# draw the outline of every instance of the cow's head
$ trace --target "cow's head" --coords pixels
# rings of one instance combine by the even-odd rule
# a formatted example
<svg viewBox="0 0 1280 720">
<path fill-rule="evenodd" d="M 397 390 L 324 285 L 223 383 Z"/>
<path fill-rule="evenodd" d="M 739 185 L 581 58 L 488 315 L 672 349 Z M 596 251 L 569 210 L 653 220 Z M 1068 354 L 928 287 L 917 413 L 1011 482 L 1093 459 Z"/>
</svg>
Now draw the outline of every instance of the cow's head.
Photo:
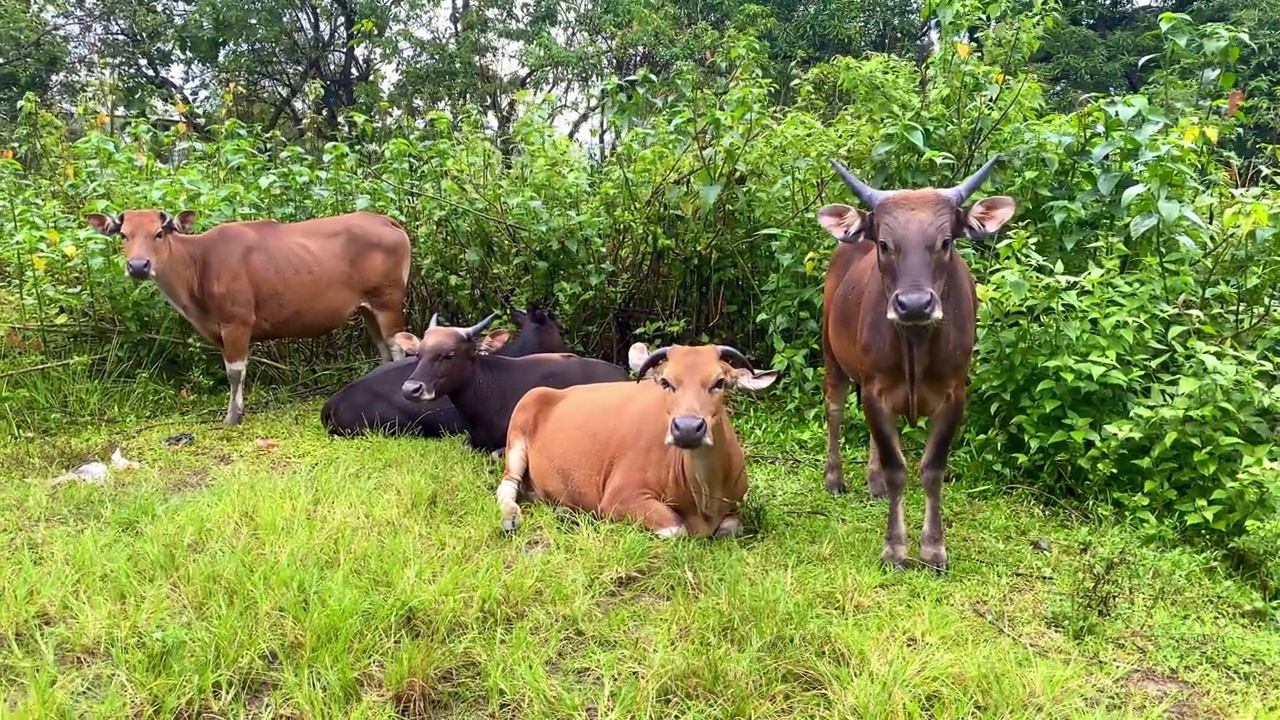
<svg viewBox="0 0 1280 720">
<path fill-rule="evenodd" d="M 469 380 L 478 354 L 492 352 L 507 342 L 510 334 L 505 330 L 498 330 L 481 337 L 477 336 L 497 317 L 495 312 L 473 327 L 438 327 L 438 314 L 434 314 L 421 339 L 408 332 L 399 332 L 394 339 L 398 346 L 408 354 L 417 354 L 418 364 L 407 380 L 401 385 L 404 398 L 417 402 L 426 402 L 455 391 Z"/>
<path fill-rule="evenodd" d="M 849 243 L 870 242 L 875 244 L 879 266 L 888 297 L 887 318 L 901 325 L 919 325 L 939 322 L 943 315 L 942 296 L 950 269 L 955 239 L 960 237 L 983 238 L 992 235 L 1011 218 L 1015 210 L 1015 202 L 1009 196 L 996 196 L 983 199 L 966 209 L 963 205 L 985 180 L 998 160 L 996 156 L 954 188 L 882 191 L 867 186 L 836 161 L 830 161 L 851 190 L 870 209 L 863 211 L 841 204 L 824 205 L 817 213 L 818 222 L 839 241 Z"/>
<path fill-rule="evenodd" d="M 168 254 L 167 240 L 173 233 L 189 233 L 196 219 L 196 212 L 187 209 L 174 216 L 159 210 L 128 210 L 113 218 L 105 214 L 94 213 L 86 216 L 90 225 L 105 235 L 121 235 L 123 239 L 123 252 L 126 260 L 125 273 L 136 280 L 145 280 L 163 272 L 164 261 Z"/>
<path fill-rule="evenodd" d="M 724 410 L 724 393 L 731 388 L 762 389 L 772 384 L 779 376 L 776 370 L 757 372 L 740 352 L 732 347 L 717 345 L 663 347 L 649 354 L 645 344 L 637 343 L 630 348 L 629 362 L 641 381 L 648 379 L 667 391 L 666 401 L 668 428 L 665 443 L 685 450 L 713 444 L 712 428 Z"/>
<path fill-rule="evenodd" d="M 545 311 L 536 304 L 530 303 L 525 310 L 516 309 L 512 311 L 512 320 L 519 330 L 519 334 L 513 346 L 517 346 L 521 352 L 514 354 L 522 354 L 568 352 L 569 348 L 563 337 L 563 330 L 554 313 Z M 511 353 L 516 349 L 509 345 L 505 353 Z"/>
</svg>

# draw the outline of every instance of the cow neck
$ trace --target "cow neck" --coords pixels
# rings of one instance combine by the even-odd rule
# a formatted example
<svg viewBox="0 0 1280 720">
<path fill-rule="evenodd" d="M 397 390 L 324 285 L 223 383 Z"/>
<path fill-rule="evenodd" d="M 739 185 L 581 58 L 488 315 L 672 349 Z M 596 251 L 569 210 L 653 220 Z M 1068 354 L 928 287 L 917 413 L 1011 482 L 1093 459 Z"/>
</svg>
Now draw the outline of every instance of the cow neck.
<svg viewBox="0 0 1280 720">
<path fill-rule="evenodd" d="M 191 242 L 200 236 L 173 233 L 164 239 L 167 244 L 165 259 L 160 272 L 156 273 L 155 280 L 162 292 L 183 315 L 189 317 L 194 307 L 193 300 L 198 273 L 197 260 L 191 252 Z"/>
<path fill-rule="evenodd" d="M 473 427 L 477 427 L 476 418 L 480 415 L 472 411 L 477 407 L 481 407 L 480 403 L 485 393 L 485 389 L 491 387 L 494 383 L 493 379 L 499 370 L 500 364 L 511 359 L 498 356 L 478 354 L 475 358 L 470 379 L 454 392 L 449 394 L 451 401 L 455 408 Z"/>
<path fill-rule="evenodd" d="M 725 467 L 728 456 L 726 448 L 729 439 L 723 418 L 714 424 L 713 435 L 714 445 L 701 447 L 691 450 L 680 450 L 679 454 L 684 476 L 687 481 L 697 509 L 703 517 L 713 521 L 719 521 L 727 512 L 727 490 L 723 481 L 729 469 Z"/>
</svg>

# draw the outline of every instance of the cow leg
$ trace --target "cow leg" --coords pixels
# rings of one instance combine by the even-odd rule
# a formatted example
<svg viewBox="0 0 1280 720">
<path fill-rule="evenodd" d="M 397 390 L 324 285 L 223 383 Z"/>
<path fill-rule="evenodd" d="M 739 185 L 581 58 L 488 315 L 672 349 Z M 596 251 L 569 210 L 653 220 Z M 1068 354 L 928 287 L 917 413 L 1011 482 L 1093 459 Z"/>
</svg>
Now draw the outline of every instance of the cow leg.
<svg viewBox="0 0 1280 720">
<path fill-rule="evenodd" d="M 222 351 L 229 388 L 229 403 L 223 423 L 232 427 L 241 421 L 244 411 L 244 390 L 250 331 L 244 327 L 225 326 L 221 329 Z"/>
<path fill-rule="evenodd" d="M 868 491 L 873 498 L 884 499 L 888 493 L 878 451 L 876 443 L 872 440 L 869 444 L 869 454 L 866 470 L 866 483 Z"/>
<path fill-rule="evenodd" d="M 520 488 L 527 470 L 527 443 L 522 439 L 518 439 L 509 445 L 504 456 L 504 474 L 496 492 L 496 498 L 501 514 L 501 528 L 503 532 L 513 532 L 518 529 L 522 521 L 522 514 L 518 503 Z"/>
<path fill-rule="evenodd" d="M 613 520 L 635 522 L 641 524 L 662 538 L 667 539 L 686 536 L 692 534 L 679 515 L 669 506 L 641 490 L 626 487 L 626 483 L 619 483 L 615 477 L 602 497 L 600 508 L 600 515 Z"/>
<path fill-rule="evenodd" d="M 404 358 L 404 352 L 393 340 L 394 336 L 403 326 L 403 315 L 398 308 L 393 311 L 361 304 L 358 309 L 366 328 L 367 333 L 376 348 L 383 363 L 391 362 Z"/>
<path fill-rule="evenodd" d="M 826 406 L 827 428 L 827 456 L 824 471 L 824 485 L 828 492 L 834 495 L 843 494 L 846 490 L 843 474 L 840 444 L 842 438 L 844 414 L 850 385 L 850 379 L 834 358 L 827 354 L 824 361 L 825 366 L 824 395 Z"/>
<path fill-rule="evenodd" d="M 729 514 L 724 517 L 714 532 L 713 537 L 718 539 L 720 538 L 736 536 L 741 530 L 741 522 L 740 517 L 736 514 Z"/>
<path fill-rule="evenodd" d="M 946 465 L 951 447 L 959 429 L 965 405 L 965 393 L 962 389 L 931 418 L 929 435 L 921 463 L 921 480 L 925 493 L 925 515 L 920 542 L 920 558 L 922 562 L 939 571 L 945 571 L 947 562 L 941 506 L 941 494 Z"/>
<path fill-rule="evenodd" d="M 905 461 L 901 452 L 894 416 L 875 393 L 864 393 L 862 398 L 864 413 L 888 491 L 890 503 L 885 543 L 882 553 L 882 559 L 898 569 L 904 568 L 906 559 L 906 536 L 903 503 L 903 494 L 906 483 Z"/>
</svg>

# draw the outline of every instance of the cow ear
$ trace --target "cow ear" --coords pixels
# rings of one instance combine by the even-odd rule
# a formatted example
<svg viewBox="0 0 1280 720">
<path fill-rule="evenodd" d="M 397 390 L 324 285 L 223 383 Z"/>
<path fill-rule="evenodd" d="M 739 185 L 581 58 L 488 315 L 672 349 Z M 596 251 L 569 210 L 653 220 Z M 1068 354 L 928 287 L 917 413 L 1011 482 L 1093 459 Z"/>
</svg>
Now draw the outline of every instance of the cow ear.
<svg viewBox="0 0 1280 720">
<path fill-rule="evenodd" d="M 197 212 L 190 210 L 183 210 L 176 215 L 171 221 L 175 229 L 179 232 L 184 234 L 188 234 L 194 226 L 197 216 Z"/>
<path fill-rule="evenodd" d="M 477 351 L 484 353 L 491 353 L 499 349 L 507 343 L 510 338 L 510 334 L 508 330 L 504 329 L 500 329 L 489 333 L 480 340 L 477 345 Z"/>
<path fill-rule="evenodd" d="M 734 387 L 750 390 L 759 390 L 767 388 L 775 382 L 780 374 L 778 370 L 769 370 L 754 372 L 744 368 L 734 368 Z"/>
<path fill-rule="evenodd" d="M 117 234 L 120 230 L 120 226 L 116 219 L 106 215 L 98 213 L 88 214 L 87 219 L 92 228 L 105 235 Z"/>
<path fill-rule="evenodd" d="M 823 207 L 817 213 L 818 223 L 840 242 L 853 243 L 860 239 L 866 226 L 865 219 L 862 212 L 852 207 L 842 204 L 831 204 Z"/>
<path fill-rule="evenodd" d="M 629 365 L 632 372 L 638 372 L 645 362 L 651 353 L 645 344 L 640 342 L 636 342 L 629 348 L 628 359 Z"/>
<path fill-rule="evenodd" d="M 966 233 L 970 238 L 979 239 L 989 237 L 999 230 L 1014 214 L 1016 208 L 1014 200 L 1007 196 L 994 196 L 982 200 L 972 206 L 966 214 Z"/>
<path fill-rule="evenodd" d="M 403 331 L 397 333 L 393 338 L 393 342 L 407 355 L 417 355 L 420 342 L 416 336 L 408 332 Z"/>
</svg>

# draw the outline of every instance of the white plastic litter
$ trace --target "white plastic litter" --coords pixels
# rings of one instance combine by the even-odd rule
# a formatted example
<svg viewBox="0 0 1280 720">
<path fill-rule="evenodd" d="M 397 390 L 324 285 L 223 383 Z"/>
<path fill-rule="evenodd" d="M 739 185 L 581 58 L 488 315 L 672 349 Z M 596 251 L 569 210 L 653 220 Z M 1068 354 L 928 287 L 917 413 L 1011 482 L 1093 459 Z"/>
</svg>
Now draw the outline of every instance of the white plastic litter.
<svg viewBox="0 0 1280 720">
<path fill-rule="evenodd" d="M 68 482 L 79 481 L 91 483 L 102 483 L 107 477 L 110 471 L 106 463 L 95 461 L 83 465 L 71 472 L 54 478 L 49 482 L 54 485 L 59 485 Z M 112 454 L 110 460 L 112 468 L 122 471 L 139 468 L 140 464 L 124 457 L 118 446 Z"/>
</svg>

